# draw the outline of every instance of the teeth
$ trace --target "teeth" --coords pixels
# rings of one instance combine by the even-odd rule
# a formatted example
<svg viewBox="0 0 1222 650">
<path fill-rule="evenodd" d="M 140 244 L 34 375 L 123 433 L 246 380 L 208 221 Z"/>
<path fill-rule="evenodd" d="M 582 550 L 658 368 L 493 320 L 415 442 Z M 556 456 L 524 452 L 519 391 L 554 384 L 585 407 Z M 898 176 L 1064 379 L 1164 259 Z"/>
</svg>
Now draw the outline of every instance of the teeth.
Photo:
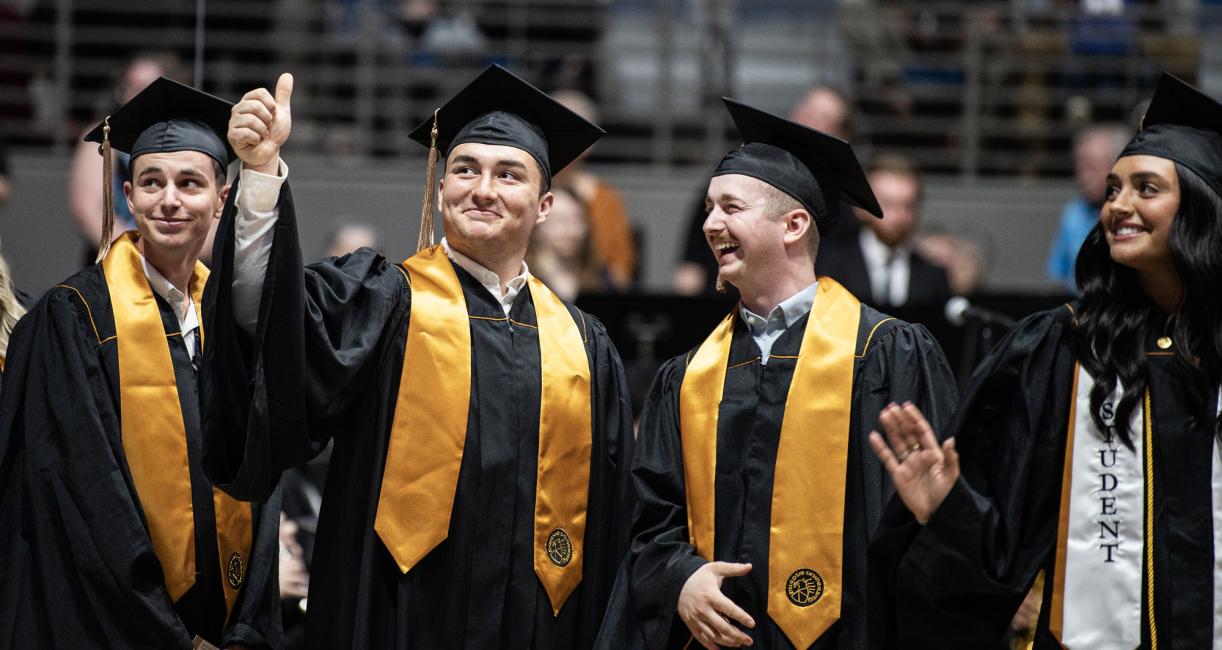
<svg viewBox="0 0 1222 650">
<path fill-rule="evenodd" d="M 721 242 L 716 245 L 716 250 L 720 252 L 733 248 L 738 248 L 739 244 L 735 242 Z"/>
<path fill-rule="evenodd" d="M 1136 227 L 1130 226 L 1126 226 L 1115 229 L 1115 234 L 1119 236 L 1132 235 L 1142 233 L 1142 229 Z"/>
</svg>

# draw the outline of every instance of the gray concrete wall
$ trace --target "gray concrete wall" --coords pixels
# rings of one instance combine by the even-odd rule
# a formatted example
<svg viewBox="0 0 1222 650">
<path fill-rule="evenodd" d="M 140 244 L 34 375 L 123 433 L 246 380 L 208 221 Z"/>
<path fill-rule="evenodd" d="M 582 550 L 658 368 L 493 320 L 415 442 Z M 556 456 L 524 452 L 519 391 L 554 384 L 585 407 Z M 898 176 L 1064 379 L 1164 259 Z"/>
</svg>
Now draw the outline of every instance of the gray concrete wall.
<svg viewBox="0 0 1222 650">
<path fill-rule="evenodd" d="M 997 289 L 1036 291 L 1047 287 L 1042 268 L 1061 203 L 1074 194 L 1072 184 L 1066 181 L 1018 181 L 1010 179 L 989 179 L 967 182 L 949 178 L 928 178 L 925 223 L 971 223 L 992 234 L 996 251 L 988 286 Z M 307 261 L 320 255 L 323 240 L 337 218 L 354 218 L 372 223 L 382 233 L 383 249 L 391 259 L 405 256 L 414 249 L 424 169 L 420 161 L 366 162 L 344 165 L 317 158 L 288 157 L 290 176 L 299 213 L 303 248 Z M 13 199 L 0 209 L 0 240 L 19 287 L 36 296 L 80 267 L 83 246 L 70 223 L 67 196 L 67 160 L 38 152 L 17 151 L 13 156 Z M 644 232 L 645 289 L 665 292 L 682 246 L 690 209 L 707 169 L 685 169 L 655 172 L 646 167 L 615 167 L 598 170 L 623 191 L 634 221 Z"/>
</svg>

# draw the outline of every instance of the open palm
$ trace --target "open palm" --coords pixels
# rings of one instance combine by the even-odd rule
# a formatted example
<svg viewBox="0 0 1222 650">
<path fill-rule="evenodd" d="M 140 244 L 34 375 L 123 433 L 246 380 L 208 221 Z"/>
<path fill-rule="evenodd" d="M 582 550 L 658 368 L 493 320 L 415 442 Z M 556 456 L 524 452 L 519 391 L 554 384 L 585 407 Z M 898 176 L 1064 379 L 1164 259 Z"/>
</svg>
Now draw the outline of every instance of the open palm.
<svg viewBox="0 0 1222 650">
<path fill-rule="evenodd" d="M 880 413 L 879 421 L 886 432 L 886 440 L 877 432 L 870 432 L 870 445 L 889 474 L 902 501 L 920 523 L 925 523 L 939 507 L 960 475 L 959 460 L 953 438 L 940 445 L 932 428 L 919 409 L 909 401 L 902 406 L 890 404 Z"/>
</svg>

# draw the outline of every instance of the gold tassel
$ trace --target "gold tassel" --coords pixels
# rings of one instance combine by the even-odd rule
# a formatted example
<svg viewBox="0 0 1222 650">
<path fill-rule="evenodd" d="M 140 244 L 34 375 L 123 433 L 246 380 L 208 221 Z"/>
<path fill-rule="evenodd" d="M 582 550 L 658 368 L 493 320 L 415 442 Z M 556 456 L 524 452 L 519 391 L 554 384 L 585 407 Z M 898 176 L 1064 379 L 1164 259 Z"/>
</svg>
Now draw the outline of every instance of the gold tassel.
<svg viewBox="0 0 1222 650">
<path fill-rule="evenodd" d="M 104 119 L 103 132 L 103 141 L 98 150 L 103 159 L 103 227 L 98 249 L 98 253 L 95 263 L 100 263 L 106 256 L 110 250 L 113 234 L 115 217 L 114 212 L 114 205 L 112 169 L 112 153 L 109 138 L 109 115 Z"/>
<path fill-rule="evenodd" d="M 434 225 L 436 169 L 439 153 L 437 148 L 438 128 L 437 121 L 439 109 L 434 111 L 430 146 L 426 171 L 426 184 L 422 203 L 420 225 L 417 252 L 434 245 Z"/>
<path fill-rule="evenodd" d="M 717 293 L 725 295 L 726 291 L 725 283 L 719 272 L 715 284 L 715 289 Z"/>
</svg>

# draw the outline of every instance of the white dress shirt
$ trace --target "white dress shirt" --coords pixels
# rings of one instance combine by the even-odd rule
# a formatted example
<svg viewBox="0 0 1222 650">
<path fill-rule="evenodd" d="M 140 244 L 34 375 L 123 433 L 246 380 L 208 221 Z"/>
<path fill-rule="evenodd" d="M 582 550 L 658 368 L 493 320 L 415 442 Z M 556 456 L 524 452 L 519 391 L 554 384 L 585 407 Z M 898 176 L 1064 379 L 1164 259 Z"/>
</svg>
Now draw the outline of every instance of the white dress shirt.
<svg viewBox="0 0 1222 650">
<path fill-rule="evenodd" d="M 196 346 L 196 331 L 199 325 L 198 319 L 192 297 L 188 294 L 180 291 L 141 255 L 141 262 L 150 286 L 153 291 L 168 303 L 174 312 L 177 319 L 182 337 L 190 358 L 194 361 Z"/>
<path fill-rule="evenodd" d="M 504 294 L 501 290 L 501 281 L 499 275 L 459 252 L 451 248 L 447 239 L 443 237 L 441 242 L 448 257 L 478 280 L 500 304 L 506 316 L 508 316 L 515 298 L 525 286 L 529 275 L 529 270 L 525 261 L 522 262 L 520 273 L 507 281 Z"/>
<path fill-rule="evenodd" d="M 740 316 L 747 325 L 751 335 L 761 352 L 761 364 L 766 366 L 772 345 L 784 332 L 812 309 L 818 286 L 816 282 L 783 301 L 773 308 L 766 318 L 755 314 L 744 306 L 740 307 Z"/>
<path fill-rule="evenodd" d="M 902 305 L 907 301 L 910 276 L 910 260 L 912 253 L 912 245 L 906 244 L 891 248 L 882 243 L 870 228 L 862 227 L 859 232 L 860 247 L 864 258 L 871 285 L 871 291 L 875 301 L 884 305 Z"/>
</svg>

